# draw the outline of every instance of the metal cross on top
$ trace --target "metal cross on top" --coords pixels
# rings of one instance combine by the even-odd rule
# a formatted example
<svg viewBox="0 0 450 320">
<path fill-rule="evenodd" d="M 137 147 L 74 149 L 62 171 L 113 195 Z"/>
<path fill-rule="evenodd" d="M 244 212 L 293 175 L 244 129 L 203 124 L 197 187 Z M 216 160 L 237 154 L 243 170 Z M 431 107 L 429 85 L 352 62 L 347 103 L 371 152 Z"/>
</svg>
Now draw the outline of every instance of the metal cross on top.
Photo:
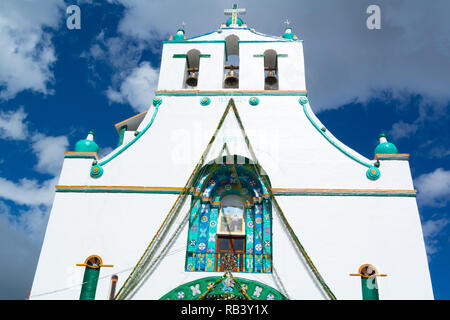
<svg viewBox="0 0 450 320">
<path fill-rule="evenodd" d="M 225 9 L 224 12 L 225 15 L 230 15 L 232 16 L 232 20 L 231 24 L 237 24 L 237 20 L 238 14 L 244 14 L 246 13 L 246 9 L 238 9 L 237 4 L 233 4 L 233 8 L 231 9 Z"/>
<path fill-rule="evenodd" d="M 285 27 L 289 27 L 290 23 L 290 22 L 287 18 L 285 22 L 284 20 L 284 24 L 287 26 Z"/>
</svg>

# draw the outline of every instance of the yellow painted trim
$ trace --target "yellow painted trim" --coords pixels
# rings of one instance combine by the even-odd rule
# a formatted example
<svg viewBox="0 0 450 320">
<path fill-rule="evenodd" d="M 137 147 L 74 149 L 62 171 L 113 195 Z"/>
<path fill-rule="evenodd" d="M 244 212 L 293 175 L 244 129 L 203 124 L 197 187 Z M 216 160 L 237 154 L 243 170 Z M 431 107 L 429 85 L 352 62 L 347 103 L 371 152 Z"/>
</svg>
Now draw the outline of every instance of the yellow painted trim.
<svg viewBox="0 0 450 320">
<path fill-rule="evenodd" d="M 143 114 L 147 113 L 149 111 L 145 111 L 136 115 L 126 119 L 120 122 L 115 124 L 114 126 L 116 127 L 119 126 L 124 123 Z"/>
<path fill-rule="evenodd" d="M 99 157 L 98 154 L 95 152 L 64 152 L 64 156 L 94 156 L 98 161 Z"/>
<path fill-rule="evenodd" d="M 134 186 L 95 186 L 71 185 L 73 186 L 67 185 L 56 185 L 55 188 L 58 189 L 124 189 L 129 190 L 133 189 L 148 190 L 161 190 L 159 189 L 168 190 L 180 190 L 180 191 L 184 188 L 172 187 L 156 187 Z"/>
<path fill-rule="evenodd" d="M 283 192 L 281 191 L 293 192 L 338 192 L 336 193 L 343 192 L 356 192 L 356 193 L 360 192 L 367 193 L 365 192 L 397 193 L 417 193 L 417 190 L 387 189 L 320 189 L 298 188 L 273 188 L 271 189 L 275 192 Z"/>
</svg>

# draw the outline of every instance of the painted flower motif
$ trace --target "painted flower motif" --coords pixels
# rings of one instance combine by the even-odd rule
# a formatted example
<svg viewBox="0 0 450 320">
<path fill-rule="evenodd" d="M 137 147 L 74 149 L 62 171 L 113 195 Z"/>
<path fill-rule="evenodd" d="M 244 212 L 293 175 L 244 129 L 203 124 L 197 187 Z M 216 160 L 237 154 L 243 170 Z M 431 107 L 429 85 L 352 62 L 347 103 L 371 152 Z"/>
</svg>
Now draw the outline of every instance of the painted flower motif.
<svg viewBox="0 0 450 320">
<path fill-rule="evenodd" d="M 246 292 L 248 290 L 248 286 L 246 284 L 242 284 L 241 287 L 244 292 Z"/>
<path fill-rule="evenodd" d="M 234 283 L 233 279 L 229 277 L 222 281 L 223 286 L 221 291 L 228 292 L 226 291 L 231 292 L 233 291 Z"/>
<path fill-rule="evenodd" d="M 225 190 L 227 190 L 227 191 L 231 190 L 232 186 L 230 184 L 226 184 L 228 185 L 225 185 Z"/>
<path fill-rule="evenodd" d="M 202 216 L 201 221 L 203 222 L 207 222 L 208 221 L 208 217 L 206 216 Z"/>
<path fill-rule="evenodd" d="M 251 180 L 250 183 L 251 186 L 255 186 L 256 185 L 256 181 L 255 180 Z"/>
<path fill-rule="evenodd" d="M 266 247 L 270 247 L 270 241 L 264 241 L 265 248 Z"/>
<path fill-rule="evenodd" d="M 248 227 L 253 227 L 253 222 L 251 221 L 248 222 Z"/>
<path fill-rule="evenodd" d="M 194 271 L 194 267 L 193 264 L 188 264 L 187 266 L 187 270 L 191 272 Z"/>
<path fill-rule="evenodd" d="M 208 282 L 207 286 L 207 290 L 212 290 L 214 287 L 214 283 L 212 282 Z"/>
<path fill-rule="evenodd" d="M 183 299 L 185 295 L 183 291 L 180 291 L 180 293 L 179 291 L 177 295 L 178 299 Z"/>
<path fill-rule="evenodd" d="M 267 300 L 274 300 L 274 295 L 270 294 L 267 295 Z"/>
<path fill-rule="evenodd" d="M 255 219 L 255 221 L 257 224 L 261 224 L 262 223 L 262 219 L 259 217 Z"/>
<path fill-rule="evenodd" d="M 196 245 L 196 241 L 195 240 L 191 240 L 190 242 L 190 246 L 195 246 Z"/>
<path fill-rule="evenodd" d="M 253 248 L 248 248 L 247 251 L 249 253 L 253 253 Z"/>
<path fill-rule="evenodd" d="M 213 227 L 217 226 L 216 225 L 216 220 L 215 222 L 214 220 L 210 222 L 210 226 Z"/>
<path fill-rule="evenodd" d="M 257 244 L 255 247 L 255 250 L 260 251 L 262 248 L 261 244 Z"/>
<path fill-rule="evenodd" d="M 209 253 L 214 253 L 214 247 L 213 249 L 212 247 L 207 250 Z"/>
<path fill-rule="evenodd" d="M 199 244 L 198 247 L 200 250 L 204 250 L 206 247 L 205 242 L 204 244 L 203 242 Z"/>
</svg>

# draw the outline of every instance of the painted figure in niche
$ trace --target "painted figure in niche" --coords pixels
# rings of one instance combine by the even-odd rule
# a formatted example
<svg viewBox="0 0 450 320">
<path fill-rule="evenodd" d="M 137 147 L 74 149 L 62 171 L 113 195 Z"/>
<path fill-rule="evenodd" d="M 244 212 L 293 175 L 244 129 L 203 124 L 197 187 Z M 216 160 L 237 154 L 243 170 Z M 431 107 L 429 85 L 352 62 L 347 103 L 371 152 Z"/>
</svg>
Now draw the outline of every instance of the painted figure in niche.
<svg viewBox="0 0 450 320">
<path fill-rule="evenodd" d="M 219 233 L 244 234 L 244 217 L 243 215 L 244 211 L 242 207 L 224 206 L 222 209 L 221 215 Z"/>
</svg>

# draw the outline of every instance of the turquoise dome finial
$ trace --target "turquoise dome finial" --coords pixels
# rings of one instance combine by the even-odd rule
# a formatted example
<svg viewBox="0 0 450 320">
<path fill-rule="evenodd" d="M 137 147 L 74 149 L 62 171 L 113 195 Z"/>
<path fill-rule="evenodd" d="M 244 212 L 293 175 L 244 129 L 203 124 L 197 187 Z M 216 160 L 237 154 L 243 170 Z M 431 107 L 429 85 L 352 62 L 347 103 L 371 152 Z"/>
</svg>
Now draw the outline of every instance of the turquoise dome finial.
<svg viewBox="0 0 450 320">
<path fill-rule="evenodd" d="M 185 32 L 184 28 L 185 24 L 184 21 L 183 21 L 180 28 L 178 28 L 177 33 L 170 37 L 170 40 L 174 40 L 176 41 L 183 40 L 187 37 L 185 37 Z"/>
<path fill-rule="evenodd" d="M 386 136 L 383 132 L 379 136 L 379 144 L 375 149 L 375 154 L 396 154 L 398 153 L 398 149 L 397 148 L 394 144 L 387 141 Z"/>
<path fill-rule="evenodd" d="M 93 152 L 98 153 L 99 149 L 98 145 L 95 143 L 94 138 L 94 132 L 92 129 L 88 134 L 86 138 L 86 139 L 79 140 L 75 145 L 75 152 Z"/>
<path fill-rule="evenodd" d="M 291 21 L 287 20 L 283 23 L 286 24 L 286 28 L 284 34 L 282 36 L 283 38 L 288 39 L 297 39 L 296 35 L 292 32 L 292 28 L 290 26 L 290 22 Z"/>
</svg>

